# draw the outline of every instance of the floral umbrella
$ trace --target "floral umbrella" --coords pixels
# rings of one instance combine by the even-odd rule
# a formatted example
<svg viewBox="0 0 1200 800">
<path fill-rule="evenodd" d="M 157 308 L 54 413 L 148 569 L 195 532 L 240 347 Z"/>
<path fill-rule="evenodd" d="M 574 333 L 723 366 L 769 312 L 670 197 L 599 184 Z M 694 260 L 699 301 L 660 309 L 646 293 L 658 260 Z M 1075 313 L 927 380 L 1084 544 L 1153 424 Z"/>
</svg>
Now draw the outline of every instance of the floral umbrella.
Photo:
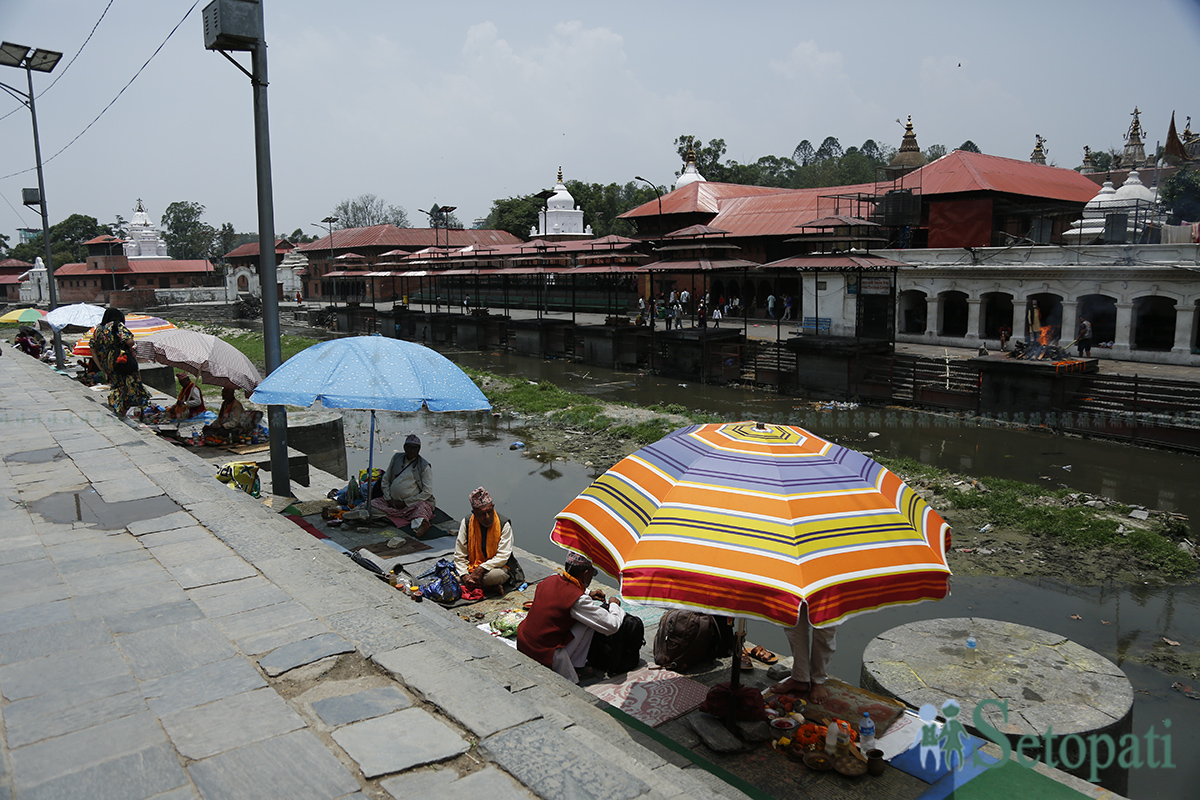
<svg viewBox="0 0 1200 800">
<path fill-rule="evenodd" d="M 175 325 L 161 318 L 145 315 L 131 314 L 126 317 L 125 324 L 133 335 L 136 341 L 161 331 L 176 329 Z M 72 351 L 73 355 L 87 357 L 92 355 L 90 344 L 91 338 L 95 331 L 93 327 L 80 339 Z"/>
</svg>

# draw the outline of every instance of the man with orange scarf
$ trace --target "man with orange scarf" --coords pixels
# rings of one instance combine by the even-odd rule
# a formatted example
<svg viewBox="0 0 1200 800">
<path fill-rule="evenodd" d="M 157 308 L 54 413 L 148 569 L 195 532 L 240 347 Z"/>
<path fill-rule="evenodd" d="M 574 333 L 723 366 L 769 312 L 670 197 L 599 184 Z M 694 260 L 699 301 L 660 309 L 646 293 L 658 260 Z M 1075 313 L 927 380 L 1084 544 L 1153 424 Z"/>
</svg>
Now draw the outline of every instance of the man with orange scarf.
<svg viewBox="0 0 1200 800">
<path fill-rule="evenodd" d="M 510 577 L 507 565 L 512 554 L 513 536 L 509 519 L 497 513 L 490 495 L 482 486 L 469 494 L 472 513 L 461 521 L 455 547 L 454 564 L 460 575 L 465 590 L 479 590 L 504 584 Z"/>
</svg>

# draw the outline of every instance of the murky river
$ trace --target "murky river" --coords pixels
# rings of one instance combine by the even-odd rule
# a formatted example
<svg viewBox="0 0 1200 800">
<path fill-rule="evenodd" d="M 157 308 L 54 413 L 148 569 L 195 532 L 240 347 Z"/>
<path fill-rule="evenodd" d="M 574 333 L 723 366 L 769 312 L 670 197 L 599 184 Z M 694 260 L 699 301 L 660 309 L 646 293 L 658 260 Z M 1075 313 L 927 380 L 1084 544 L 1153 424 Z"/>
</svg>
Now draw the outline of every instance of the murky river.
<svg viewBox="0 0 1200 800">
<path fill-rule="evenodd" d="M 550 380 L 573 391 L 637 404 L 676 403 L 731 419 L 757 419 L 798 424 L 847 446 L 915 460 L 979 477 L 997 476 L 1105 495 L 1125 503 L 1178 511 L 1200 522 L 1200 494 L 1194 489 L 1200 458 L 1055 435 L 1035 430 L 1017 430 L 904 411 L 863 409 L 822 412 L 799 400 L 766 393 L 699 385 L 572 364 L 485 353 L 451 355 L 457 362 L 502 374 L 519 374 L 531 380 Z M 842 627 L 830 674 L 857 684 L 863 650 L 873 637 L 899 624 L 935 617 L 977 616 L 1010 621 L 1060 633 L 1120 664 L 1135 689 L 1134 733 L 1142 737 L 1152 724 L 1158 734 L 1169 718 L 1174 769 L 1139 769 L 1130 773 L 1130 797 L 1194 797 L 1200 769 L 1200 704 L 1170 687 L 1175 679 L 1200 687 L 1200 681 L 1187 676 L 1169 676 L 1131 660 L 1159 648 L 1168 648 L 1164 636 L 1193 651 L 1200 646 L 1200 587 L 1077 587 L 1051 581 L 956 576 L 949 599 L 859 617 Z M 376 463 L 386 461 L 410 431 L 423 437 L 423 452 L 434 465 L 437 503 L 453 515 L 465 514 L 467 493 L 480 484 L 489 488 L 501 511 L 513 519 L 518 546 L 558 561 L 563 552 L 548 539 L 555 515 L 599 474 L 599 470 L 564 460 L 539 460 L 528 450 L 512 450 L 509 445 L 523 438 L 518 421 L 484 414 L 405 415 L 377 414 Z M 346 421 L 350 468 L 365 468 L 369 414 L 350 411 Z M 781 627 L 752 623 L 749 637 L 780 653 L 788 652 Z"/>
</svg>

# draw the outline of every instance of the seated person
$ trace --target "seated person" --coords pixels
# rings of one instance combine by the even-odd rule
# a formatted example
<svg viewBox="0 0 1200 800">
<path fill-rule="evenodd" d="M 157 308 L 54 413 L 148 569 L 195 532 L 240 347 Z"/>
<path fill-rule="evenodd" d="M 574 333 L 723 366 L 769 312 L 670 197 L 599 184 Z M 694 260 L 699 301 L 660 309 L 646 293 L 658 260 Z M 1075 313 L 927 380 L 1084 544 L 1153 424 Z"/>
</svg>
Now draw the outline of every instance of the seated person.
<svg viewBox="0 0 1200 800">
<path fill-rule="evenodd" d="M 214 437 L 228 441 L 230 433 L 241 430 L 248 418 L 242 405 L 235 395 L 235 389 L 231 387 L 223 387 L 222 394 L 222 404 L 214 421 L 204 427 L 203 433 L 205 437 Z"/>
<path fill-rule="evenodd" d="M 94 357 L 90 357 L 85 361 L 78 361 L 77 363 L 82 369 L 77 375 L 78 380 L 85 385 L 90 386 L 103 382 L 103 379 L 99 372 L 99 368 Z"/>
<path fill-rule="evenodd" d="M 587 588 L 598 572 L 588 558 L 571 552 L 565 560 L 565 570 L 539 583 L 528 616 L 521 622 L 517 632 L 517 650 L 575 683 L 579 681 L 578 669 L 585 667 L 595 632 L 608 636 L 618 632 L 625 615 L 618 598 L 607 599 L 601 590 L 593 590 L 589 595 Z"/>
<path fill-rule="evenodd" d="M 482 486 L 471 492 L 469 499 L 473 513 L 461 521 L 455 547 L 454 564 L 460 575 L 464 591 L 499 587 L 510 579 L 510 573 L 507 565 L 512 554 L 513 536 L 510 520 L 496 513 L 491 496 Z"/>
<path fill-rule="evenodd" d="M 14 340 L 15 347 L 25 353 L 36 358 L 40 358 L 42 353 L 42 346 L 40 341 L 35 337 L 21 331 Z"/>
<path fill-rule="evenodd" d="M 189 374 L 181 372 L 177 375 L 181 388 L 177 400 L 171 410 L 171 417 L 178 420 L 190 419 L 205 413 L 206 409 L 200 388 L 193 382 Z"/>
<path fill-rule="evenodd" d="M 435 510 L 435 501 L 432 491 L 432 464 L 420 455 L 421 441 L 417 435 L 411 434 L 406 437 L 402 451 L 394 454 L 383 474 L 381 482 L 382 497 L 372 498 L 372 507 L 384 512 L 393 523 L 399 527 L 411 524 L 414 535 L 420 538 L 429 531 Z"/>
</svg>

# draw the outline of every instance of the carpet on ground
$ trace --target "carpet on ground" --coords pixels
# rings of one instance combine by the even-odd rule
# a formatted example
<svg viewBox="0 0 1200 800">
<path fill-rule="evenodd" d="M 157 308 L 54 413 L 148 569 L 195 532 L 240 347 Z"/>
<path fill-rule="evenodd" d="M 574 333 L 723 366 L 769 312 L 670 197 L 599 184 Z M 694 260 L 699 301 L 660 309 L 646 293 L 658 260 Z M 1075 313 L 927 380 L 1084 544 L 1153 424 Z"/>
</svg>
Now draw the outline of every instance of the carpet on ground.
<svg viewBox="0 0 1200 800">
<path fill-rule="evenodd" d="M 652 669 L 648 664 L 635 670 L 604 679 L 582 687 L 591 694 L 652 727 L 656 727 L 690 712 L 699 707 L 708 692 L 707 687 L 687 677 L 666 669 Z"/>
<path fill-rule="evenodd" d="M 973 768 L 973 755 L 977 749 L 985 745 L 986 741 L 974 736 L 966 735 L 962 741 L 963 747 L 962 755 L 964 766 L 962 770 L 953 769 L 947 764 L 940 751 L 924 752 L 922 747 L 915 746 L 890 759 L 889 763 L 894 767 L 927 783 L 934 784 L 949 776 L 952 784 L 956 783 L 960 785 L 978 772 L 981 767 Z M 980 753 L 981 758 L 995 761 L 992 758 Z"/>
<path fill-rule="evenodd" d="M 877 736 L 882 736 L 894 722 L 904 714 L 904 706 L 897 701 L 849 684 L 834 678 L 829 678 L 825 684 L 829 697 L 821 704 L 808 703 L 806 713 L 822 712 L 826 715 L 856 723 L 860 721 L 864 712 L 869 713 L 875 723 Z"/>
</svg>

